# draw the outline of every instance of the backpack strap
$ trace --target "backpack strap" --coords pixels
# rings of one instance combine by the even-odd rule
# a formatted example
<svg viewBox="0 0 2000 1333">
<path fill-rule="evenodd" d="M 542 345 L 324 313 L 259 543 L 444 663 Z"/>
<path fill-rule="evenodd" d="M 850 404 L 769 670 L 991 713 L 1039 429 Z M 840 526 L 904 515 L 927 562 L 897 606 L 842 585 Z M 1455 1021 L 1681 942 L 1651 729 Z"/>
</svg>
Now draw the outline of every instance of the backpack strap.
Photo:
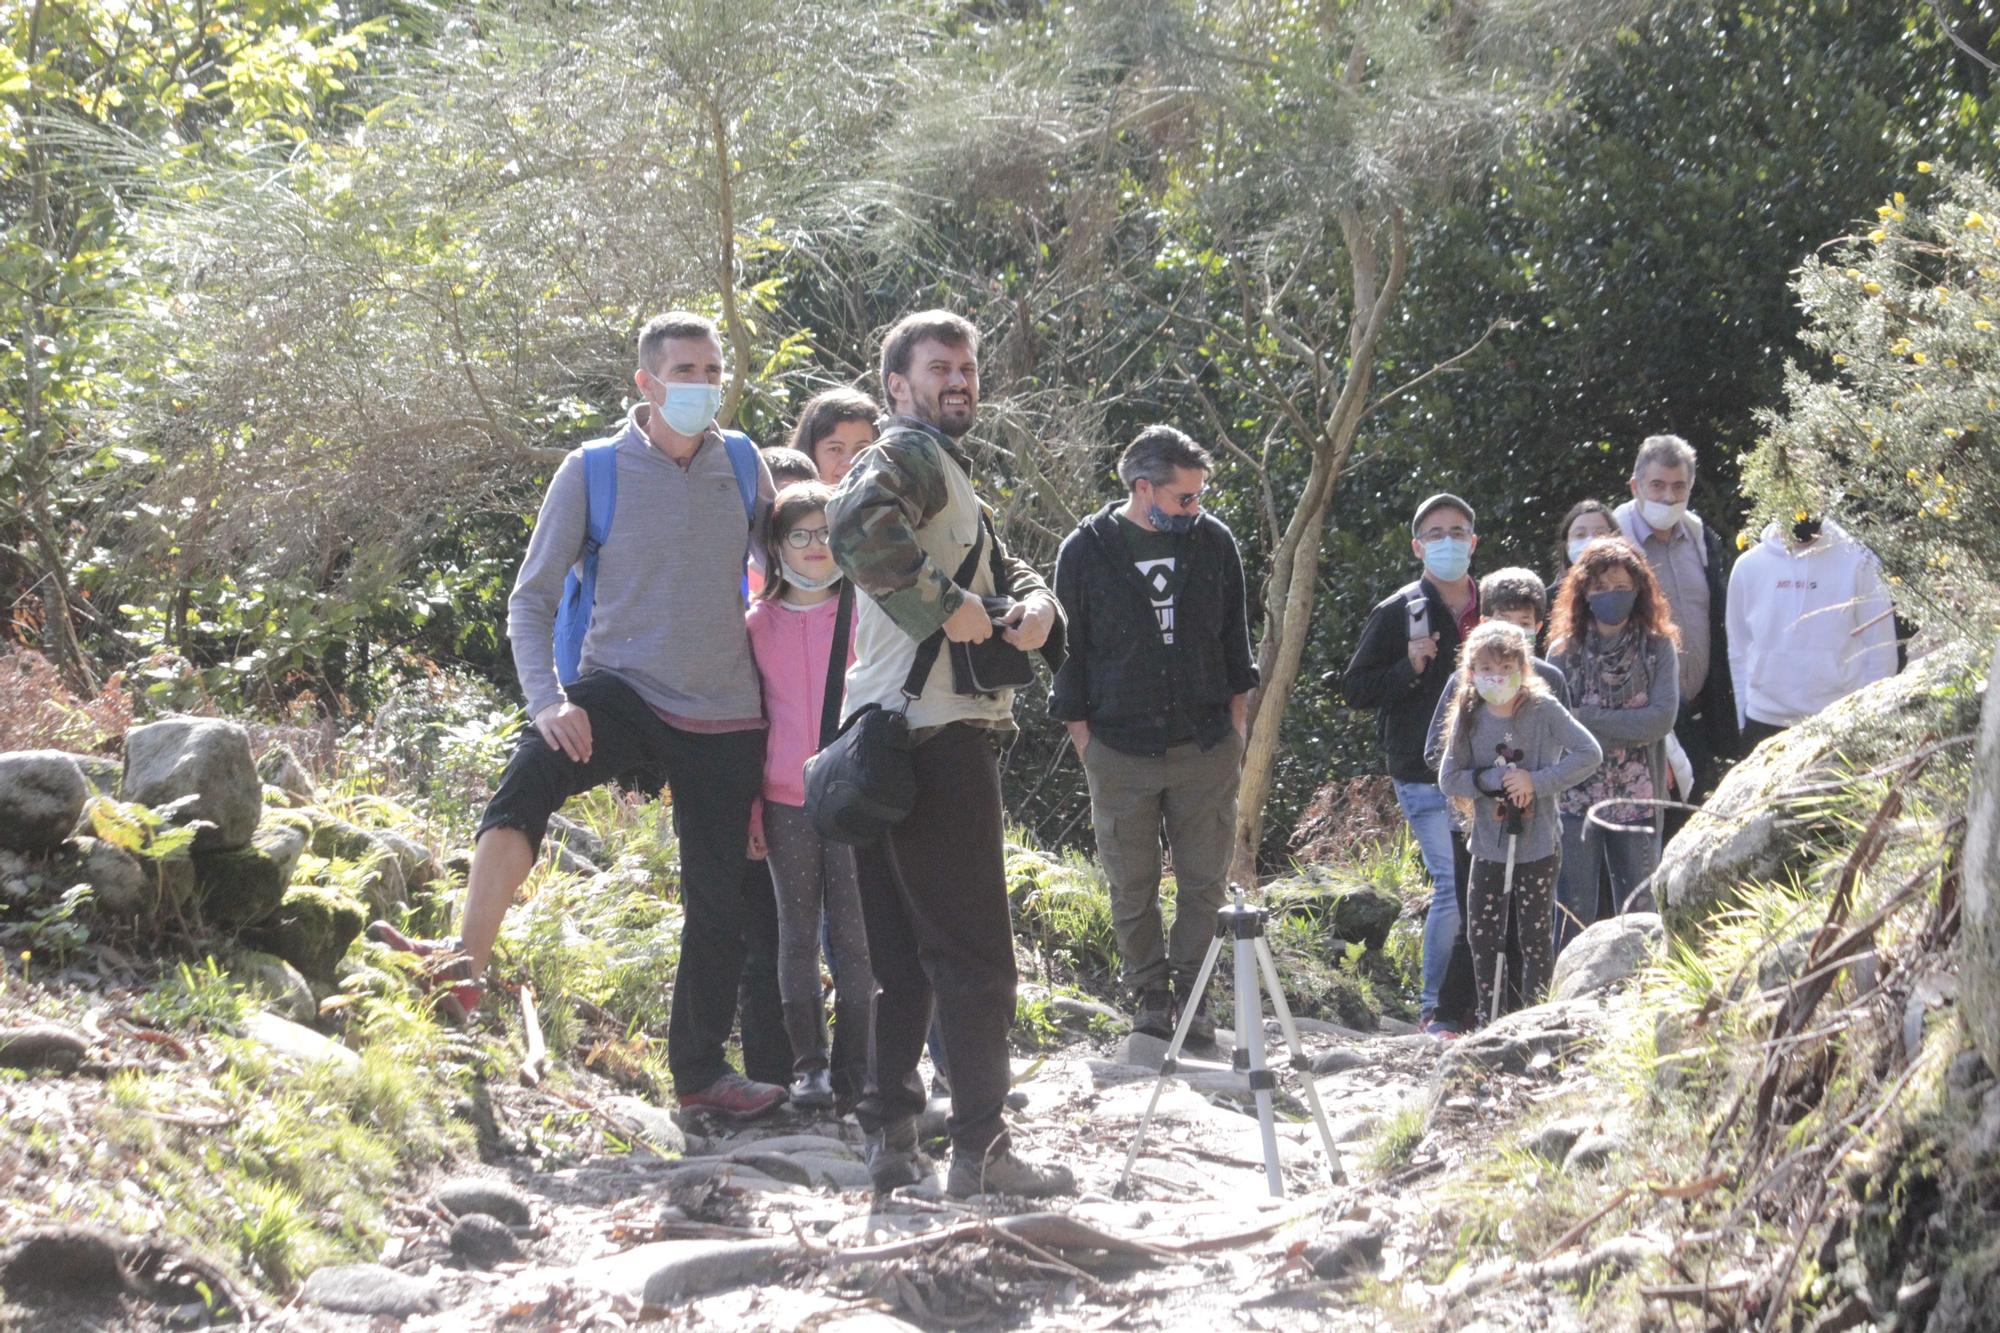
<svg viewBox="0 0 2000 1333">
<path fill-rule="evenodd" d="M 747 434 L 732 430 L 722 430 L 722 436 L 746 514 L 746 523 L 754 521 L 759 482 L 758 471 L 759 453 L 756 446 Z"/>
<path fill-rule="evenodd" d="M 590 573 L 594 574 L 595 562 L 599 551 L 608 540 L 615 514 L 617 487 L 615 451 L 619 436 L 586 444 L 582 449 L 587 503 L 587 529 L 583 558 Z"/>
<path fill-rule="evenodd" d="M 1405 615 L 1407 638 L 1414 639 L 1420 637 L 1418 630 L 1420 624 L 1424 635 L 1436 632 L 1436 627 L 1430 624 L 1429 611 L 1430 603 L 1421 579 L 1402 589 L 1402 598 Z"/>
<path fill-rule="evenodd" d="M 567 573 L 553 628 L 554 659 L 560 684 L 571 684 L 581 671 L 581 654 L 593 608 L 600 551 L 608 539 L 615 514 L 616 494 L 616 437 L 582 446 L 587 515 L 586 533 L 579 559 Z"/>
</svg>

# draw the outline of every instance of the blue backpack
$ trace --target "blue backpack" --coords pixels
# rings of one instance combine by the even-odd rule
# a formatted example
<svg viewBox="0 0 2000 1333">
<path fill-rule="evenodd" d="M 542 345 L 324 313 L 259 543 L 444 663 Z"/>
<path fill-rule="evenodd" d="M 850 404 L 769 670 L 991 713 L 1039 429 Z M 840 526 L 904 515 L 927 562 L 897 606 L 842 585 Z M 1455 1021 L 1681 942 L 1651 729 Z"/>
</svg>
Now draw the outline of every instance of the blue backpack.
<svg viewBox="0 0 2000 1333">
<path fill-rule="evenodd" d="M 615 512 L 617 485 L 615 451 L 620 436 L 587 443 L 582 449 L 588 511 L 586 539 L 581 559 L 567 574 L 554 625 L 555 662 L 560 683 L 567 686 L 579 676 L 582 650 L 594 605 L 599 552 L 608 539 Z M 740 431 L 721 431 L 746 515 L 746 533 L 757 499 L 759 453 L 753 441 Z M 747 569 L 741 589 L 747 603 Z"/>
</svg>

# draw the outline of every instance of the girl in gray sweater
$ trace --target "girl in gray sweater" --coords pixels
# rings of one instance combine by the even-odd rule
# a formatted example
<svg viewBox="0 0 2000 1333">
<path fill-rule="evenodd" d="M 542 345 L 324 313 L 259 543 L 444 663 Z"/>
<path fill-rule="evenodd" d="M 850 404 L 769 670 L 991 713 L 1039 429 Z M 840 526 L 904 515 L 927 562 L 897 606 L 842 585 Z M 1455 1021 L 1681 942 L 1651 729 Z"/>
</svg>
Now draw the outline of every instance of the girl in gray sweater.
<svg viewBox="0 0 2000 1333">
<path fill-rule="evenodd" d="M 1488 621 L 1474 630 L 1462 646 L 1455 693 L 1450 697 L 1439 787 L 1468 817 L 1472 861 L 1467 928 L 1482 1016 L 1493 1013 L 1495 985 L 1504 986 L 1502 1012 L 1536 1002 L 1550 977 L 1554 894 L 1562 856 L 1556 795 L 1586 778 L 1602 760 L 1598 742 L 1572 717 L 1531 668 L 1532 646 L 1526 634 L 1508 622 Z M 1520 832 L 1508 834 L 1510 808 L 1521 813 Z M 1511 895 L 1506 885 L 1510 838 L 1514 843 Z M 1508 961 L 1507 976 L 1495 976 L 1503 943 Z"/>
</svg>

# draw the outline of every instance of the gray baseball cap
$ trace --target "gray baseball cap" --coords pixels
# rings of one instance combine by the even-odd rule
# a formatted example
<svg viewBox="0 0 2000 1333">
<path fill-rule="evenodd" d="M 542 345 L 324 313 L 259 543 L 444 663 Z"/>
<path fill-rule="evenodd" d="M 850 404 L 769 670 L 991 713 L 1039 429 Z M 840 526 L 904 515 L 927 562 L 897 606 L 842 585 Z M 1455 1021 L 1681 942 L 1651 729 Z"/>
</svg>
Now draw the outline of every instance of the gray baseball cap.
<svg viewBox="0 0 2000 1333">
<path fill-rule="evenodd" d="M 1469 522 L 1476 528 L 1476 513 L 1468 503 L 1454 494 L 1441 492 L 1429 497 L 1419 505 L 1411 522 L 1411 530 L 1413 538 L 1418 534 L 1425 518 L 1436 508 L 1449 506 L 1458 509 L 1466 515 Z"/>
</svg>

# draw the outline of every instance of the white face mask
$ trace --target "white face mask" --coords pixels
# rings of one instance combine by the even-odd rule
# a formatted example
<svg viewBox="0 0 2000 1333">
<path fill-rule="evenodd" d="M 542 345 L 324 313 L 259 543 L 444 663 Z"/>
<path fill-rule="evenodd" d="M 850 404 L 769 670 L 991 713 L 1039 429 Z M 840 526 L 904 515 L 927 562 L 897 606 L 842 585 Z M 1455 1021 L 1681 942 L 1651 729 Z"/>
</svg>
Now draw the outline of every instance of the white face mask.
<svg viewBox="0 0 2000 1333">
<path fill-rule="evenodd" d="M 1668 531 L 1678 525 L 1687 513 L 1688 505 L 1685 501 L 1672 503 L 1649 500 L 1643 500 L 1640 507 L 1642 516 L 1650 527 L 1657 531 Z"/>
<path fill-rule="evenodd" d="M 832 586 L 841 580 L 843 573 L 837 563 L 825 577 L 816 580 L 808 577 L 792 567 L 788 562 L 783 567 L 783 580 L 793 587 L 805 591 L 819 591 Z"/>
<path fill-rule="evenodd" d="M 1474 673 L 1473 680 L 1475 689 L 1481 698 L 1490 704 L 1503 707 L 1513 700 L 1520 690 L 1521 678 L 1517 672 L 1504 673 Z"/>
<path fill-rule="evenodd" d="M 723 392 L 720 386 L 706 383 L 668 382 L 654 378 L 664 392 L 659 414 L 667 426 L 682 437 L 700 436 L 713 421 L 722 404 Z"/>
<path fill-rule="evenodd" d="M 1572 565 L 1579 560 L 1583 551 L 1588 545 L 1592 538 L 1572 538 L 1567 544 L 1567 554 L 1568 560 Z"/>
</svg>

